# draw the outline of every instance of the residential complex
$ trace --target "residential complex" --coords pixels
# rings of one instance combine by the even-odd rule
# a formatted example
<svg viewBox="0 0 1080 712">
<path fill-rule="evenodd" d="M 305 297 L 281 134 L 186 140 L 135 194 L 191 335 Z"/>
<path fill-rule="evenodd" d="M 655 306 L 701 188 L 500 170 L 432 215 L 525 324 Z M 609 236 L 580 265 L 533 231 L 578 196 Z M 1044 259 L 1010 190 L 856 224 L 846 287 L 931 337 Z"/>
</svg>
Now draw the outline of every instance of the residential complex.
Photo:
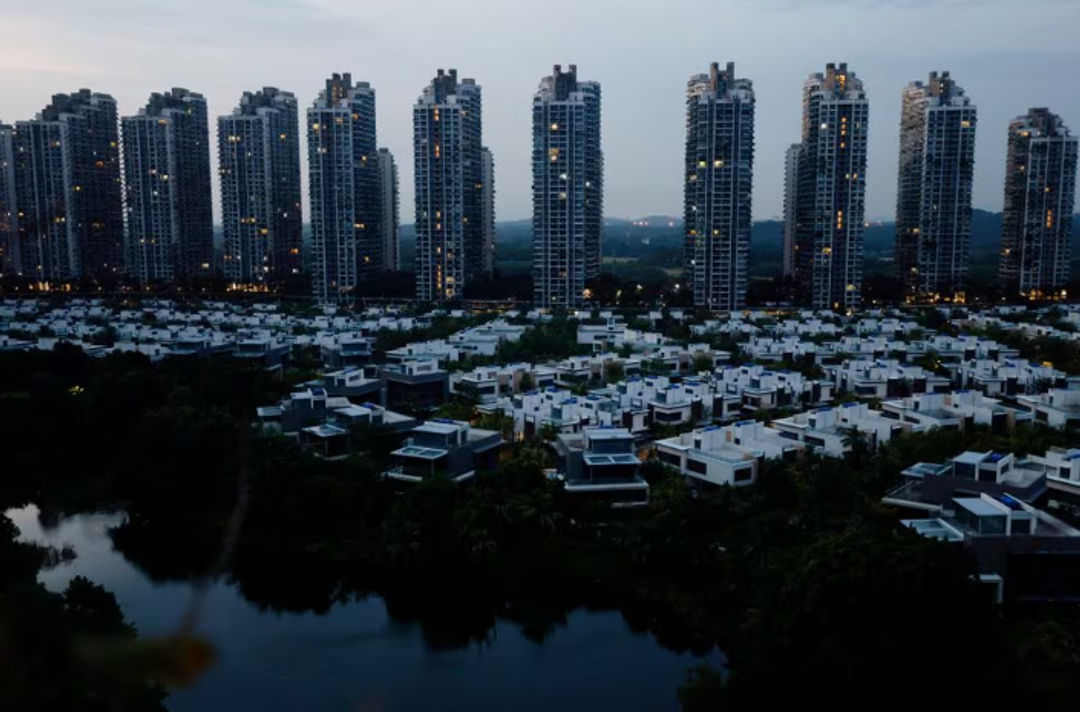
<svg viewBox="0 0 1080 712">
<path fill-rule="evenodd" d="M 39 282 L 63 282 L 86 278 L 100 278 L 121 273 L 124 265 L 122 200 L 120 176 L 120 153 L 116 102 L 111 96 L 83 89 L 71 94 L 55 94 L 49 104 L 33 120 L 17 121 L 13 127 L 0 128 L 0 160 L 4 165 L 3 187 L 7 206 L 5 261 L 11 270 Z"/>
<path fill-rule="evenodd" d="M 481 155 L 482 165 L 482 184 L 481 205 L 482 227 L 482 249 L 481 254 L 483 258 L 482 268 L 484 273 L 489 275 L 493 274 L 494 266 L 495 249 L 497 244 L 496 229 L 495 196 L 495 171 L 493 155 L 489 148 L 483 146 Z"/>
<path fill-rule="evenodd" d="M 0 123 L 0 276 L 22 273 L 22 266 L 18 227 L 19 220 L 14 175 L 15 162 L 14 147 L 14 130 L 12 126 Z"/>
<path fill-rule="evenodd" d="M 754 94 L 751 80 L 736 79 L 734 63 L 728 63 L 724 71 L 714 62 L 708 73 L 693 76 L 687 84 L 684 207 L 685 251 L 685 278 L 692 287 L 695 306 L 721 310 L 737 310 L 744 306 L 748 277 L 754 144 Z"/>
<path fill-rule="evenodd" d="M 1005 178 L 1004 207 L 999 275 L 1009 297 L 1045 298 L 1058 296 L 1070 279 L 1070 244 L 1077 172 L 1078 138 L 1072 135 L 1060 117 L 1045 108 L 1031 108 L 1026 115 L 1013 120 L 1009 127 Z"/>
<path fill-rule="evenodd" d="M 87 89 L 58 95 L 35 119 L 0 125 L 0 275 L 25 289 L 73 289 L 79 280 L 117 279 L 155 288 L 193 278 L 224 276 L 229 289 L 268 291 L 296 288 L 300 274 L 311 274 L 313 296 L 323 306 L 401 294 L 383 273 L 413 270 L 418 301 L 441 302 L 463 299 L 469 283 L 490 280 L 496 265 L 495 167 L 492 152 L 483 145 L 481 88 L 472 80 L 440 68 L 412 107 L 416 249 L 402 266 L 398 164 L 390 149 L 377 147 L 375 90 L 347 74 L 333 74 L 306 113 L 310 239 L 305 240 L 300 179 L 300 130 L 296 96 L 273 87 L 243 93 L 234 110 L 217 118 L 222 233 L 220 255 L 215 254 L 206 99 L 181 87 L 152 97 L 138 113 L 118 121 L 115 100 Z M 831 63 L 803 83 L 801 141 L 787 147 L 784 157 L 781 284 L 772 301 L 849 312 L 867 300 L 890 300 L 893 282 L 878 282 L 869 298 L 862 288 L 869 103 L 862 82 L 844 63 Z M 690 299 L 695 307 L 730 312 L 745 308 L 749 282 L 756 97 L 751 80 L 736 76 L 734 64 L 711 63 L 708 72 L 690 76 L 685 95 L 683 278 L 659 299 Z M 965 301 L 972 240 L 972 196 L 977 108 L 947 71 L 934 71 L 902 91 L 894 265 L 906 302 Z M 604 159 L 601 147 L 601 84 L 578 79 L 576 65 L 558 66 L 542 80 L 532 100 L 532 302 L 543 309 L 575 308 L 595 301 L 590 282 L 601 276 Z M 1072 275 L 1070 247 L 1079 145 L 1059 115 L 1036 107 L 1010 124 L 999 276 L 1008 298 L 1061 300 Z M 635 289 L 647 297 L 659 280 Z M 609 298 L 606 280 L 596 298 Z"/>
<path fill-rule="evenodd" d="M 905 287 L 906 297 L 911 300 L 962 299 L 970 255 L 976 114 L 976 107 L 946 71 L 930 73 L 928 82 L 917 81 L 908 85 L 902 95 L 895 254 L 897 275 Z"/>
<path fill-rule="evenodd" d="M 231 114 L 218 118 L 218 144 L 223 236 L 223 274 L 231 283 L 248 285 L 279 281 L 302 270 L 302 226 L 298 110 L 295 95 L 272 87 L 255 92 L 244 92 L 237 107 Z"/>
<path fill-rule="evenodd" d="M 314 298 L 323 304 L 353 301 L 360 286 L 383 271 L 382 238 L 379 223 L 381 210 L 379 165 L 376 136 L 375 90 L 366 82 L 353 83 L 351 75 L 334 73 L 307 112 L 307 142 L 309 162 L 309 189 L 312 250 L 312 284 Z"/>
<path fill-rule="evenodd" d="M 796 251 L 795 247 L 797 236 L 797 213 L 798 201 L 797 197 L 800 155 L 802 150 L 802 144 L 793 144 L 785 151 L 785 171 L 783 205 L 782 274 L 787 277 L 794 275 Z"/>
<path fill-rule="evenodd" d="M 845 63 L 828 63 L 824 74 L 812 74 L 805 83 L 803 97 L 802 147 L 799 151 L 795 217 L 796 223 L 794 272 L 802 301 L 816 308 L 851 309 L 859 306 L 861 298 L 869 103 L 861 82 Z"/>
<path fill-rule="evenodd" d="M 544 307 L 565 307 L 578 305 L 584 300 L 587 281 L 599 275 L 603 221 L 603 159 L 600 130 L 600 83 L 578 79 L 576 66 L 571 64 L 566 72 L 556 64 L 552 75 L 543 78 L 533 99 L 532 112 L 533 273 L 534 281 L 534 303 Z"/>
<path fill-rule="evenodd" d="M 483 178 L 481 89 L 473 79 L 458 79 L 456 69 L 440 70 L 424 89 L 413 108 L 413 139 L 415 179 L 416 273 L 417 299 L 428 301 L 441 301 L 461 298 L 468 281 L 478 279 L 484 272 Z"/>
<path fill-rule="evenodd" d="M 204 278 L 213 275 L 213 226 L 207 105 L 203 95 L 181 88 L 176 88 L 164 93 L 153 93 L 145 107 L 136 115 L 122 118 L 126 204 L 128 271 L 141 284 L 168 282 L 179 279 Z"/>
<path fill-rule="evenodd" d="M 401 269 L 400 252 L 399 182 L 397 165 L 393 155 L 388 148 L 378 148 L 378 162 L 380 178 L 380 196 L 381 206 L 379 224 L 381 235 L 381 246 L 384 271 L 397 271 Z"/>
</svg>

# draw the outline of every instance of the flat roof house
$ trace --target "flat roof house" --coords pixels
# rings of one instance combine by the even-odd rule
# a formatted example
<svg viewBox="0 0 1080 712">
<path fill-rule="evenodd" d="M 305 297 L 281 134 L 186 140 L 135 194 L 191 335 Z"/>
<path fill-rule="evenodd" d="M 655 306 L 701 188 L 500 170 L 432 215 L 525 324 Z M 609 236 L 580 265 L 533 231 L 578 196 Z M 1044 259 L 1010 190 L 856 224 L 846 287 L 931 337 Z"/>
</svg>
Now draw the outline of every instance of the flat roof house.
<svg viewBox="0 0 1080 712">
<path fill-rule="evenodd" d="M 1050 366 L 1019 359 L 971 359 L 960 362 L 952 367 L 954 378 L 962 388 L 979 390 L 990 396 L 1032 394 L 1047 386 L 1068 388 L 1075 379 Z"/>
<path fill-rule="evenodd" d="M 1059 429 L 1080 425 L 1080 390 L 1070 390 L 1058 388 L 1054 388 L 1045 393 L 1034 395 L 1022 395 L 1017 397 L 1017 402 L 1020 407 L 1028 409 L 1032 414 L 1034 421 Z"/>
<path fill-rule="evenodd" d="M 1043 455 L 1030 454 L 1022 463 L 1029 468 L 1040 470 L 1045 473 L 1049 488 L 1080 495 L 1080 448 L 1072 448 L 1052 447 Z"/>
<path fill-rule="evenodd" d="M 364 366 L 371 362 L 373 355 L 375 338 L 357 333 L 339 333 L 322 339 L 320 346 L 322 361 L 330 368 L 338 369 Z"/>
<path fill-rule="evenodd" d="M 374 400 L 384 405 L 386 401 L 386 384 L 384 379 L 380 378 L 376 367 L 349 367 L 327 373 L 323 376 L 322 385 L 330 396 L 342 396 L 355 400 Z"/>
<path fill-rule="evenodd" d="M 934 538 L 968 549 L 975 556 L 980 581 L 997 583 L 999 600 L 1080 603 L 1080 531 L 1050 514 L 1007 494 L 981 493 L 976 495 L 959 494 L 944 501 L 932 513 L 931 517 L 919 519 L 902 519 L 900 523 L 923 536 Z"/>
<path fill-rule="evenodd" d="M 884 417 L 881 412 L 871 409 L 865 403 L 849 402 L 836 407 L 827 406 L 772 421 L 772 427 L 783 437 L 802 443 L 826 455 L 840 457 L 850 449 L 846 442 L 849 429 L 853 427 L 867 435 L 871 450 L 905 430 L 905 426 L 893 419 Z"/>
<path fill-rule="evenodd" d="M 681 474 L 697 482 L 718 485 L 745 486 L 755 483 L 761 462 L 767 459 L 779 459 L 793 456 L 804 448 L 802 444 L 790 441 L 757 421 L 746 420 L 726 426 L 710 426 L 656 442 L 657 457 L 662 462 L 678 469 Z"/>
<path fill-rule="evenodd" d="M 570 391 L 551 388 L 516 394 L 508 401 L 506 413 L 514 418 L 515 432 L 530 437 L 540 432 L 546 425 L 562 433 L 576 433 L 587 427 L 618 425 L 622 423 L 621 411 L 613 400 L 602 395 L 575 396 Z"/>
<path fill-rule="evenodd" d="M 234 358 L 261 365 L 268 370 L 280 370 L 290 354 L 291 344 L 269 335 L 260 333 L 238 338 L 234 345 L 232 353 Z"/>
<path fill-rule="evenodd" d="M 403 483 L 414 484 L 435 477 L 445 477 L 455 482 L 461 482 L 471 478 L 479 471 L 493 470 L 497 463 L 498 452 L 502 444 L 502 438 L 498 432 L 473 428 L 467 422 L 436 418 L 414 427 L 401 447 L 391 453 L 395 461 L 394 465 L 383 473 L 384 477 Z"/>
<path fill-rule="evenodd" d="M 559 435 L 554 445 L 559 461 L 559 468 L 566 493 L 577 498 L 606 502 L 615 507 L 642 506 L 649 502 L 649 486 L 640 475 L 640 461 L 636 453 L 634 434 L 624 428 L 604 427 L 589 427 L 580 432 Z"/>
<path fill-rule="evenodd" d="M 1033 502 L 1046 491 L 1047 477 L 1041 469 L 1029 466 L 1026 461 L 1019 461 L 1011 454 L 1006 453 L 967 451 L 956 456 L 944 463 L 917 463 L 902 471 L 903 482 L 887 494 L 883 501 L 888 504 L 913 509 L 935 509 L 957 494 L 976 496 L 983 493 L 1008 495 L 1026 502 Z"/>
<path fill-rule="evenodd" d="M 388 406 L 394 409 L 409 407 L 429 408 L 443 403 L 449 398 L 449 374 L 441 369 L 435 359 L 422 361 L 407 361 L 397 364 L 387 364 L 383 366 L 381 374 L 386 382 Z"/>
<path fill-rule="evenodd" d="M 883 415 L 911 425 L 914 432 L 921 432 L 937 428 L 963 428 L 973 425 L 986 425 L 998 433 L 1013 429 L 1018 423 L 1031 422 L 1031 413 L 1002 405 L 999 401 L 976 391 L 965 391 L 949 393 L 926 393 L 883 402 L 881 408 Z"/>
<path fill-rule="evenodd" d="M 317 457 L 328 460 L 340 460 L 349 456 L 349 445 L 348 430 L 329 423 L 322 423 L 302 428 L 299 432 L 301 448 L 312 453 Z"/>
<path fill-rule="evenodd" d="M 951 380 L 928 371 L 918 366 L 899 362 L 894 359 L 877 359 L 872 361 L 868 360 L 855 360 L 847 361 L 839 365 L 825 367 L 833 379 L 837 390 L 864 397 L 893 398 L 919 393 L 944 392 L 951 389 Z"/>
</svg>

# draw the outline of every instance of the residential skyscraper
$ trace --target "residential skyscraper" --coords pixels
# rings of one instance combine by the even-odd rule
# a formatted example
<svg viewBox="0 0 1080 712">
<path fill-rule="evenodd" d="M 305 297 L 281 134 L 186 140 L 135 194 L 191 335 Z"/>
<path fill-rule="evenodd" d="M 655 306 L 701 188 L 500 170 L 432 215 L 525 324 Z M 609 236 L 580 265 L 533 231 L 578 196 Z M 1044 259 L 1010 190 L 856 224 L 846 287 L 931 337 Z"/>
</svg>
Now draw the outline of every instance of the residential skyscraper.
<svg viewBox="0 0 1080 712">
<path fill-rule="evenodd" d="M 397 271 L 401 269 L 400 260 L 399 213 L 398 174 L 396 162 L 388 148 L 378 148 L 378 155 L 381 189 L 381 202 L 380 227 L 382 238 L 383 270 L 388 271 Z"/>
<path fill-rule="evenodd" d="M 381 210 L 379 166 L 376 137 L 375 91 L 367 82 L 353 83 L 350 74 L 334 73 L 307 113 L 314 297 L 322 303 L 333 303 L 351 300 L 359 286 L 378 275 L 383 270 L 382 237 L 379 224 Z"/>
<path fill-rule="evenodd" d="M 20 274 L 22 270 L 18 225 L 18 210 L 16 201 L 15 186 L 14 127 L 0 123 L 0 276 L 11 274 Z"/>
<path fill-rule="evenodd" d="M 40 281 L 65 281 L 80 278 L 100 278 L 122 272 L 124 263 L 123 238 L 124 233 L 120 173 L 120 154 L 116 102 L 111 96 L 82 89 L 72 94 L 57 94 L 35 119 L 17 122 L 10 134 L 10 148 L 14 164 L 7 175 L 13 184 L 18 236 L 16 250 L 22 263 L 22 273 Z"/>
<path fill-rule="evenodd" d="M 783 275 L 790 276 L 794 275 L 796 250 L 796 216 L 798 201 L 797 195 L 799 174 L 799 163 L 802 144 L 792 144 L 785 153 L 785 176 L 783 206 L 782 267 Z"/>
<path fill-rule="evenodd" d="M 908 85 L 902 95 L 895 247 L 897 275 L 904 285 L 907 298 L 918 301 L 960 298 L 963 294 L 970 257 L 970 245 L 976 113 L 976 107 L 947 72 L 930 72 L 928 83 L 917 81 Z"/>
<path fill-rule="evenodd" d="M 483 238 L 482 242 L 483 270 L 489 274 L 493 273 L 494 267 L 495 248 L 497 242 L 495 216 L 495 172 L 492 152 L 486 147 L 482 147 L 482 230 Z"/>
<path fill-rule="evenodd" d="M 271 87 L 266 87 L 256 92 L 244 92 L 232 114 L 218 117 L 218 144 L 224 252 L 223 273 L 233 283 L 250 285 L 279 281 L 290 275 L 299 274 L 302 267 L 302 231 L 298 109 L 294 94 Z"/>
<path fill-rule="evenodd" d="M 124 162 L 129 270 L 140 283 L 171 281 L 175 279 L 209 277 L 213 275 L 213 228 L 207 105 L 203 95 L 182 88 L 175 88 L 165 93 L 152 93 L 145 107 L 136 116 L 123 117 Z"/>
<path fill-rule="evenodd" d="M 708 74 L 693 75 L 687 84 L 684 204 L 685 254 L 685 276 L 693 290 L 695 306 L 723 310 L 736 310 L 743 307 L 746 295 L 751 223 L 755 99 L 751 80 L 736 78 L 734 63 L 728 63 L 723 71 L 717 63 L 713 63 Z"/>
<path fill-rule="evenodd" d="M 1037 299 L 1061 296 L 1070 278 L 1070 242 L 1075 195 L 1078 153 L 1078 137 L 1072 136 L 1060 117 L 1045 108 L 1031 108 L 1026 115 L 1015 119 L 1009 125 L 1004 198 L 1003 229 L 999 273 L 1008 295 Z"/>
<path fill-rule="evenodd" d="M 534 288 L 534 301 L 539 307 L 576 307 L 585 297 L 586 282 L 599 274 L 603 223 L 603 156 L 601 148 L 601 87 L 596 81 L 578 81 L 576 65 L 570 65 L 566 73 L 556 64 L 553 74 L 542 79 L 533 100 L 533 144 L 532 157 Z"/>
<path fill-rule="evenodd" d="M 413 109 L 415 182 L 416 268 L 417 297 L 422 300 L 439 301 L 461 297 L 467 283 L 480 277 L 484 272 L 482 208 L 482 155 L 481 88 L 471 79 L 458 80 L 456 70 L 438 70 L 430 84 L 425 87 Z"/>
<path fill-rule="evenodd" d="M 802 142 L 799 160 L 796 214 L 795 277 L 804 302 L 815 308 L 849 309 L 859 305 L 861 297 L 869 104 L 861 82 L 845 63 L 828 63 L 824 74 L 813 73 L 804 84 Z"/>
</svg>

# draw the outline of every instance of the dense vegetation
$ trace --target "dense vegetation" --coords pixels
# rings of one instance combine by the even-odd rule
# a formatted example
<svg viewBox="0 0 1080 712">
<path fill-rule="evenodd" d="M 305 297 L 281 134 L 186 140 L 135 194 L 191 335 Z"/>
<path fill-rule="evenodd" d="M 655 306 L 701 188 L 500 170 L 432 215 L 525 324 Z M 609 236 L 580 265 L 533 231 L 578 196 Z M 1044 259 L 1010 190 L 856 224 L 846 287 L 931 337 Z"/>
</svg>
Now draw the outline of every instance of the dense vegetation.
<svg viewBox="0 0 1080 712">
<path fill-rule="evenodd" d="M 0 508 L 35 501 L 49 518 L 100 506 L 122 507 L 129 517 L 113 534 L 117 549 L 156 580 L 183 579 L 205 574 L 224 574 L 252 603 L 278 611 L 326 610 L 335 603 L 374 593 L 384 596 L 392 617 L 419 622 L 432 646 L 459 646 L 488 637 L 497 618 L 515 621 L 540 641 L 580 605 L 620 609 L 629 624 L 676 650 L 724 650 L 730 669 L 696 671 L 679 695 L 685 709 L 770 709 L 796 700 L 804 707 L 844 710 L 896 708 L 915 704 L 943 709 L 1035 709 L 1075 697 L 1080 679 L 1080 622 L 1074 609 L 1052 614 L 992 607 L 971 577 L 974 565 L 961 551 L 903 530 L 878 501 L 900 468 L 918 460 L 940 460 L 967 446 L 1023 452 L 1065 442 L 1069 436 L 1043 429 L 998 436 L 979 429 L 904 437 L 873 454 L 859 448 L 848 461 L 812 457 L 770 465 L 753 488 L 696 493 L 654 460 L 646 465 L 653 501 L 648 509 L 618 514 L 569 501 L 541 472 L 551 456 L 538 440 L 514 444 L 498 468 L 462 488 L 436 479 L 401 493 L 379 477 L 385 435 L 371 430 L 365 455 L 337 463 L 313 459 L 282 439 L 258 437 L 247 425 L 253 406 L 270 401 L 281 386 L 228 360 L 173 360 L 155 366 L 138 356 L 88 360 L 77 349 L 61 346 L 51 353 L 0 353 L 0 446 L 6 454 Z M 26 645 L 21 621 L 33 602 L 5 597 L 0 638 Z M 11 679 L 0 694 L 31 695 L 42 681 L 33 675 Z M 54 670 L 73 690 L 89 684 L 81 667 Z M 37 592 L 52 601 L 52 618 L 70 626 L 60 596 Z M 119 614 L 96 588 L 93 596 L 116 628 Z M 230 542 L 227 522 L 243 513 L 239 537 Z M 71 652 L 71 636 L 58 635 L 50 644 Z M 65 709 L 98 709 L 90 703 L 70 702 Z M 22 564 L 28 582 L 38 563 Z"/>
<path fill-rule="evenodd" d="M 86 579 L 76 576 L 62 593 L 51 593 L 34 579 L 48 558 L 46 550 L 14 541 L 18 532 L 8 518 L 0 516 L 0 699 L 0 710 L 67 710 L 149 712 L 163 710 L 164 688 L 146 681 L 144 664 L 127 666 L 134 659 L 129 657 L 135 630 L 125 622 L 114 596 Z"/>
</svg>

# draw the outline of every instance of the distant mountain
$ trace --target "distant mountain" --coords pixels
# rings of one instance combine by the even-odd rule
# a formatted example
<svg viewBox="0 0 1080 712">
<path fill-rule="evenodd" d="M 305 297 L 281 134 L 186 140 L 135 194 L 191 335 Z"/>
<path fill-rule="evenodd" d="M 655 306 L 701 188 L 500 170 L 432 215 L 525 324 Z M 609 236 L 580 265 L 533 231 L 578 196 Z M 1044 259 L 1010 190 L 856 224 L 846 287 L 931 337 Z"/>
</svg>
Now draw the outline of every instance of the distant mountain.
<svg viewBox="0 0 1080 712">
<path fill-rule="evenodd" d="M 666 215 L 652 215 L 634 219 L 626 219 L 607 217 L 605 220 L 605 226 L 612 226 L 629 224 L 634 227 L 667 229 L 672 227 L 681 229 L 682 225 L 682 218 L 676 216 Z"/>
</svg>

